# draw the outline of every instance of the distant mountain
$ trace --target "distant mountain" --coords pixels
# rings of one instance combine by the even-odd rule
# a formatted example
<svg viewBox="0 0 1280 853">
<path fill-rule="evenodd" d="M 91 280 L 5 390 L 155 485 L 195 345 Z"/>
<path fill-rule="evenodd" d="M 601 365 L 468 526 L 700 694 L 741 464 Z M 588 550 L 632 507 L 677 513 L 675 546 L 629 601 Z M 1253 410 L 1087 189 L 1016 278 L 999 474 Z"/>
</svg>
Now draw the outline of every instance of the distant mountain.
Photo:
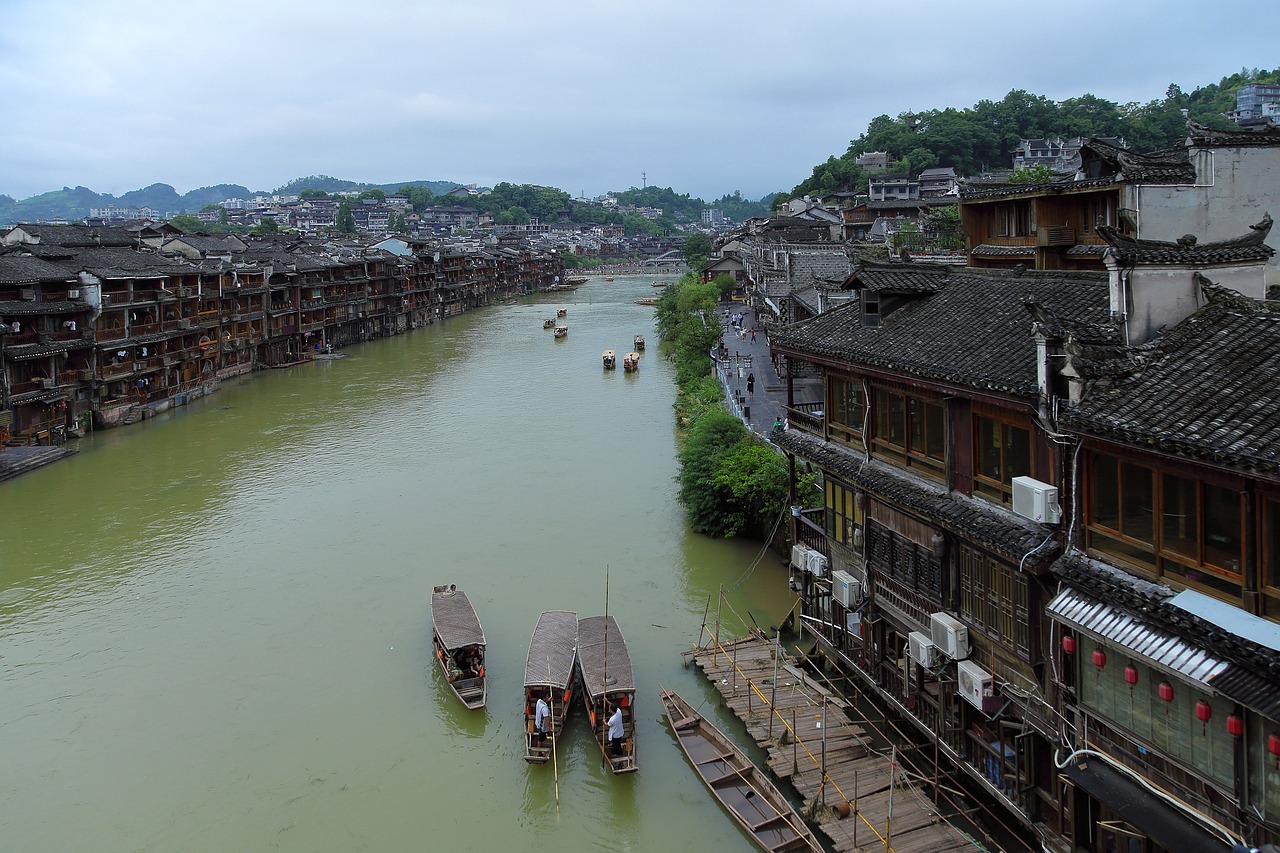
<svg viewBox="0 0 1280 853">
<path fill-rule="evenodd" d="M 385 184 L 358 183 L 321 175 L 296 179 L 274 191 L 252 191 L 242 185 L 222 184 L 198 188 L 181 195 L 169 184 L 159 183 L 125 193 L 118 198 L 110 194 L 100 194 L 85 187 L 68 187 L 20 200 L 0 194 L 0 223 L 34 222 L 52 219 L 80 220 L 88 216 L 90 209 L 111 206 L 132 209 L 150 208 L 162 216 L 197 212 L 206 206 L 230 199 L 248 199 L 261 195 L 296 195 L 304 189 L 319 189 L 327 192 L 358 191 L 377 188 L 391 194 L 406 186 L 428 187 L 435 195 L 443 195 L 461 184 L 455 182 L 416 180 Z"/>
</svg>

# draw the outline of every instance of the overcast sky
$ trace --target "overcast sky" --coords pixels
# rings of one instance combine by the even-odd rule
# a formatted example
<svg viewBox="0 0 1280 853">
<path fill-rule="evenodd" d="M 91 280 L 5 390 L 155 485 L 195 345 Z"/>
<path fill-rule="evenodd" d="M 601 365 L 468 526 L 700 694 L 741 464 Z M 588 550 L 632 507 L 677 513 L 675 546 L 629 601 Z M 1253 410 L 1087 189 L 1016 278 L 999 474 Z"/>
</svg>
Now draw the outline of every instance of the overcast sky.
<svg viewBox="0 0 1280 853">
<path fill-rule="evenodd" d="M 0 0 L 0 82 L 6 95 L 0 114 L 0 192 L 18 199 L 76 184 L 116 195 L 160 181 L 180 192 L 223 182 L 269 191 L 299 177 L 318 173 L 371 184 L 438 179 L 489 186 L 502 181 L 551 185 L 578 196 L 656 184 L 709 201 L 736 190 L 753 199 L 795 186 L 830 155 L 841 155 L 874 116 L 997 100 L 1016 87 L 1057 100 L 1090 93 L 1119 103 L 1160 99 L 1171 82 L 1188 91 L 1246 67 L 1280 67 L 1280 4 L 1274 0 L 1075 1 L 1066 4 L 910 2 L 707 0 L 358 0 L 184 0 L 163 4 L 93 0 Z"/>
</svg>

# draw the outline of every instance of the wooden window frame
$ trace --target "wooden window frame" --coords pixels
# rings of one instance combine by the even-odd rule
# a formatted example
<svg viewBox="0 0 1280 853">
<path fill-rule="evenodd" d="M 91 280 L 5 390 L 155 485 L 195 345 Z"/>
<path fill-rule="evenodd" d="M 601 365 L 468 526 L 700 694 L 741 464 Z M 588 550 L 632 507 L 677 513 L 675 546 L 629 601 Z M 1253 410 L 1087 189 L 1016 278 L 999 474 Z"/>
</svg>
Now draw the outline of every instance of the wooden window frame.
<svg viewBox="0 0 1280 853">
<path fill-rule="evenodd" d="M 910 468 L 929 478 L 945 482 L 948 468 L 948 436 L 949 432 L 946 407 L 939 401 L 909 394 L 889 388 L 879 387 L 871 389 L 871 436 L 870 445 L 873 453 L 902 467 Z M 914 420 L 912 410 L 912 403 L 937 407 L 941 415 L 941 438 L 942 454 L 941 458 L 929 454 L 926 449 L 915 448 L 912 437 Z M 893 426 L 888 409 L 893 400 L 901 401 L 901 419 L 899 424 L 902 434 L 902 444 L 895 443 L 888 436 L 888 427 Z M 924 431 L 926 447 L 929 440 L 926 409 L 926 419 L 921 425 Z"/>
<path fill-rule="evenodd" d="M 1087 548 L 1149 576 L 1173 580 L 1183 586 L 1200 590 L 1220 598 L 1238 602 L 1244 585 L 1245 515 L 1244 494 L 1230 486 L 1174 471 L 1166 470 L 1149 463 L 1102 451 L 1087 451 L 1085 469 L 1085 527 Z M 1099 457 L 1114 459 L 1117 465 L 1117 507 L 1123 520 L 1124 475 L 1123 466 L 1128 465 L 1148 471 L 1151 475 L 1152 517 L 1152 542 L 1147 542 L 1095 521 L 1095 471 Z M 1205 493 L 1206 486 L 1237 492 L 1240 554 L 1234 571 L 1207 561 Z M 1197 554 L 1192 556 L 1165 545 L 1165 477 L 1173 477 L 1194 484 L 1196 493 Z M 1106 547 L 1108 542 L 1113 542 L 1150 556 L 1151 563 L 1140 562 L 1119 549 Z M 1185 567 L 1187 571 L 1177 571 L 1178 566 Z"/>
<path fill-rule="evenodd" d="M 1005 458 L 1006 439 L 1004 429 L 1017 429 L 1027 433 L 1028 459 L 1028 469 L 1025 475 L 1035 477 L 1037 473 L 1035 439 L 1035 431 L 1029 419 L 1004 415 L 986 411 L 975 411 L 972 416 L 972 468 L 973 490 L 975 494 L 995 500 L 1005 506 L 1012 506 L 1012 477 L 1021 475 L 1012 474 Z M 1001 462 L 1000 470 L 1009 474 L 998 481 L 981 473 L 982 452 L 979 443 L 981 439 L 981 424 L 984 420 L 992 423 L 999 430 Z"/>
</svg>

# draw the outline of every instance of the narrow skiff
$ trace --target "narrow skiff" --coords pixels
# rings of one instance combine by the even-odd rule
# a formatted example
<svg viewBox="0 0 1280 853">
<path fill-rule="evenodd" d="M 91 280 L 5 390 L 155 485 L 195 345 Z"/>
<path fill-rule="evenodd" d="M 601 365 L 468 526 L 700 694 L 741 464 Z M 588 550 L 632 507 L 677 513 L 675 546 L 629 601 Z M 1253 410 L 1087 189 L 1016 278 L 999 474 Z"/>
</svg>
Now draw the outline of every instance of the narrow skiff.
<svg viewBox="0 0 1280 853">
<path fill-rule="evenodd" d="M 611 616 L 596 616 L 578 620 L 578 671 L 584 706 L 595 737 L 612 772 L 619 774 L 637 771 L 635 739 L 635 687 L 631 662 L 625 641 L 615 619 Z M 622 736 L 617 744 L 610 743 L 608 720 L 617 710 L 621 710 Z"/>
<path fill-rule="evenodd" d="M 623 362 L 624 370 L 628 372 L 633 372 L 639 369 L 638 368 L 640 357 L 637 352 L 629 352 L 624 357 Z"/>
<path fill-rule="evenodd" d="M 433 645 L 436 659 L 451 689 L 466 707 L 473 710 L 484 707 L 487 699 L 487 688 L 485 676 L 485 640 L 483 630 L 473 607 L 466 594 L 454 585 L 433 587 L 432 602 Z"/>
<path fill-rule="evenodd" d="M 693 768 L 716 798 L 761 849 L 773 853 L 791 853 L 795 851 L 822 851 L 822 847 L 812 832 L 769 778 L 752 763 L 745 753 L 673 691 L 661 691 L 661 699 L 668 722 Z"/>
<path fill-rule="evenodd" d="M 529 644 L 524 687 L 526 747 L 525 760 L 531 763 L 544 763 L 551 760 L 554 740 L 559 737 L 573 701 L 578 622 L 576 613 L 565 611 L 547 611 L 540 615 Z M 547 702 L 551 714 L 546 736 L 542 737 L 535 730 L 537 702 L 540 698 Z"/>
<path fill-rule="evenodd" d="M 603 369 L 614 369 L 616 366 L 616 355 L 614 350 L 608 349 L 603 351 L 602 355 L 603 365 Z"/>
<path fill-rule="evenodd" d="M 568 333 L 568 327 L 565 325 L 558 325 L 554 327 L 553 334 L 556 339 L 561 339 L 566 337 Z"/>
<path fill-rule="evenodd" d="M 643 334 L 636 334 L 633 339 L 633 343 L 635 351 L 643 351 L 645 348 L 645 338 Z"/>
</svg>

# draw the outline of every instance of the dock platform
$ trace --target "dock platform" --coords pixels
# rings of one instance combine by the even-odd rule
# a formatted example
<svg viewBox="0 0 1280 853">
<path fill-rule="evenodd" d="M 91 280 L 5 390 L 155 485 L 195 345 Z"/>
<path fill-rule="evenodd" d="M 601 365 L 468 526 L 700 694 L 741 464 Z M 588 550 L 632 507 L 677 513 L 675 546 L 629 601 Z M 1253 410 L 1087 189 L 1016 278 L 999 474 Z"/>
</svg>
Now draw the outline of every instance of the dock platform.
<svg viewBox="0 0 1280 853">
<path fill-rule="evenodd" d="M 804 816 L 829 838 L 836 851 L 895 851 L 899 853 L 944 853 L 981 849 L 972 839 L 944 820 L 928 797 L 908 782 L 897 762 L 871 749 L 864 730 L 852 723 L 845 711 L 850 703 L 807 677 L 793 659 L 783 654 L 775 662 L 774 643 L 751 636 L 712 644 L 685 652 L 712 683 L 758 745 L 767 751 L 769 767 L 777 777 L 789 779 L 804 799 Z"/>
</svg>

